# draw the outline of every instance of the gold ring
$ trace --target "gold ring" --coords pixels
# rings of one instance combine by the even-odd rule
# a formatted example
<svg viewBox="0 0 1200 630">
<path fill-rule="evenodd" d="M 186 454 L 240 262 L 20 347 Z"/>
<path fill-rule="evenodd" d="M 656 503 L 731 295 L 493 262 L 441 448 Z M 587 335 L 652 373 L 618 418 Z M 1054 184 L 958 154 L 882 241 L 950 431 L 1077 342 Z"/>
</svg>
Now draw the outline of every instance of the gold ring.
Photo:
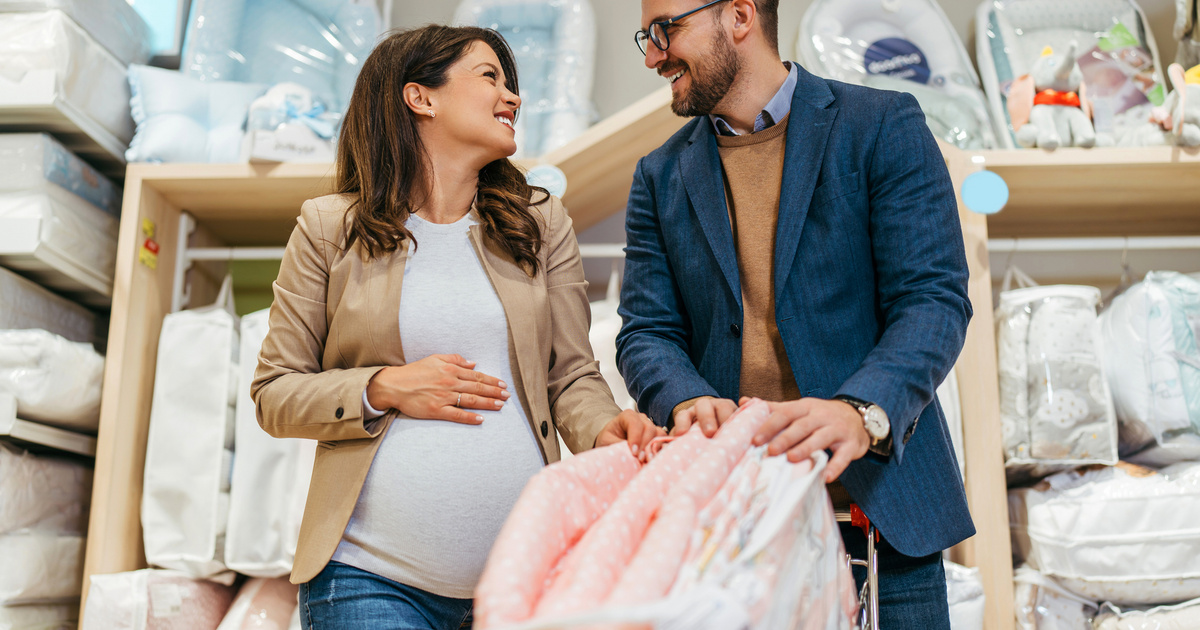
<svg viewBox="0 0 1200 630">
<path fill-rule="evenodd" d="M 459 407 L 461 402 L 462 394 L 463 393 L 458 393 L 458 397 L 455 404 L 456 407 Z"/>
</svg>

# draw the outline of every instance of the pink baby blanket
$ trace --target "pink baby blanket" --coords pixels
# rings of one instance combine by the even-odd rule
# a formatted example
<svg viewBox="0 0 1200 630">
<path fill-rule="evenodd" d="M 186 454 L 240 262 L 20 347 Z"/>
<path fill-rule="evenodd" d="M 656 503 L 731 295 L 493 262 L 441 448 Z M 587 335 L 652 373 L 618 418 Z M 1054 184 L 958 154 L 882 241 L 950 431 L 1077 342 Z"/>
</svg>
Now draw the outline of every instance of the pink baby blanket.
<svg viewBox="0 0 1200 630">
<path fill-rule="evenodd" d="M 710 440 L 697 430 L 652 444 L 653 459 L 642 467 L 624 443 L 592 450 L 546 468 L 530 481 L 498 537 L 476 591 L 475 622 L 479 629 L 599 627 L 614 623 L 655 624 L 671 621 L 696 628 L 742 625 L 758 628 L 848 628 L 856 606 L 853 581 L 842 559 L 840 535 L 821 478 L 826 455 L 794 465 L 781 456 L 766 458 L 765 447 L 750 447 L 751 438 L 771 412 L 765 402 L 747 402 Z"/>
</svg>

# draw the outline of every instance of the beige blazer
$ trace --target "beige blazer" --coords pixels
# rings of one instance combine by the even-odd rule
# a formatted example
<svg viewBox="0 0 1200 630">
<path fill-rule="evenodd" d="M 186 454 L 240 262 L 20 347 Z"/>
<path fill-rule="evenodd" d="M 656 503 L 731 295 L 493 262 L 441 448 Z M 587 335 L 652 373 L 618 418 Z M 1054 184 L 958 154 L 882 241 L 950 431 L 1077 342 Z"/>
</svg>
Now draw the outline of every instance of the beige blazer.
<svg viewBox="0 0 1200 630">
<path fill-rule="evenodd" d="M 370 378 L 384 366 L 405 364 L 398 322 L 402 279 L 408 249 L 370 260 L 359 243 L 346 249 L 348 196 L 330 195 L 305 202 L 281 263 L 269 319 L 270 329 L 262 347 L 252 389 L 260 424 L 272 436 L 317 439 L 318 448 L 291 578 L 297 584 L 312 580 L 330 560 L 350 519 L 376 451 L 397 412 L 393 409 L 379 419 L 363 422 L 362 395 Z M 540 221 L 543 237 L 538 275 L 530 277 L 476 225 L 470 228 L 471 241 L 501 301 L 508 323 L 510 358 L 516 383 L 509 384 L 526 412 L 547 464 L 559 460 L 558 432 L 574 453 L 591 448 L 600 430 L 620 412 L 594 360 L 588 337 L 590 313 L 580 255 L 568 215 L 557 197 L 530 209 Z"/>
</svg>

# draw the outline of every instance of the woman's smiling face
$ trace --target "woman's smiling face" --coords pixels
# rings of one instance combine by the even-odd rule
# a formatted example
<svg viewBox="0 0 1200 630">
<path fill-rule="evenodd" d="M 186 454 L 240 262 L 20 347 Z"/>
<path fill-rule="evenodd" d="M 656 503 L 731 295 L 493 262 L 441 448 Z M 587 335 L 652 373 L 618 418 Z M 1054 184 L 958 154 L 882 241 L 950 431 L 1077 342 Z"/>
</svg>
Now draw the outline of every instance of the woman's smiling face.
<svg viewBox="0 0 1200 630">
<path fill-rule="evenodd" d="M 483 149 L 492 161 L 513 155 L 516 151 L 515 128 L 516 112 L 520 105 L 520 97 L 509 90 L 501 63 L 493 49 L 483 41 L 476 41 L 461 58 L 447 72 L 448 81 L 441 87 L 431 91 L 437 115 L 436 120 L 443 127 L 444 139 L 461 142 L 465 145 Z"/>
</svg>

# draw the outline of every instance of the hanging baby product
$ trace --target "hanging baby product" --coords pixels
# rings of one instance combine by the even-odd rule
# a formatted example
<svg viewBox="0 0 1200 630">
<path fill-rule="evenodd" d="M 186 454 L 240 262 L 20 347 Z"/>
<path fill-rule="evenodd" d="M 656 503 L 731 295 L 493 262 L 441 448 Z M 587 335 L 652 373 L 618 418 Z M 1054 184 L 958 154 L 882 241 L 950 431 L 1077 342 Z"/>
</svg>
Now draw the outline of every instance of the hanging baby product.
<svg viewBox="0 0 1200 630">
<path fill-rule="evenodd" d="M 996 314 L 1000 406 L 1006 464 L 1010 481 L 1040 476 L 1062 469 L 1089 464 L 1114 464 L 1117 460 L 1117 426 L 1111 396 L 1103 371 L 1100 333 L 1096 307 L 1100 300 L 1099 288 L 1073 285 L 1038 286 L 1013 267 L 1007 275 Z M 1013 278 L 1023 278 L 1024 288 L 1008 290 Z"/>
<path fill-rule="evenodd" d="M 978 78 L 962 43 L 941 8 L 932 0 L 817 0 L 810 5 L 801 23 L 796 55 L 807 69 L 819 75 L 846 82 L 884 89 L 908 92 L 916 97 L 934 135 L 963 149 L 982 149 L 996 147 L 996 138 Z"/>
<path fill-rule="evenodd" d="M 229 506 L 229 491 L 238 369 L 238 319 L 233 312 L 231 278 L 225 278 L 218 301 L 210 307 L 168 314 L 164 319 L 159 342 L 147 446 L 141 513 L 147 562 L 152 565 L 179 570 L 197 577 L 210 577 L 224 571 L 224 545 Z"/>
</svg>

